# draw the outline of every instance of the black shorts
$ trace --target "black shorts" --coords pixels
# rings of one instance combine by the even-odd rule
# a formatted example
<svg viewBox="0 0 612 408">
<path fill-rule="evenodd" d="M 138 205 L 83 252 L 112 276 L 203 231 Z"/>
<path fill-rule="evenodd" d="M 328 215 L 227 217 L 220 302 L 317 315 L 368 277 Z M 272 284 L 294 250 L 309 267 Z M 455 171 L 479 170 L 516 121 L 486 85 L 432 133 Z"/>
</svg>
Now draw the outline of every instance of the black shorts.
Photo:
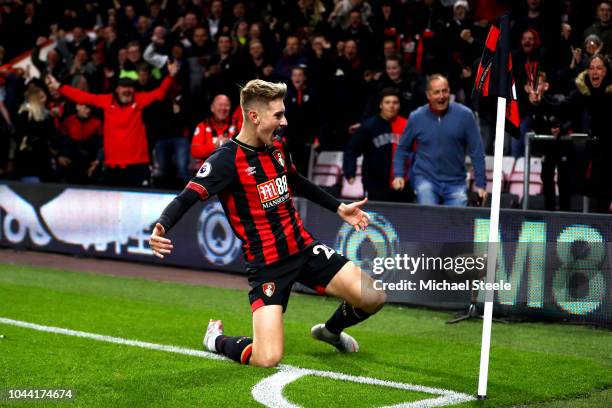
<svg viewBox="0 0 612 408">
<path fill-rule="evenodd" d="M 272 265 L 254 269 L 248 270 L 248 280 L 251 287 L 249 298 L 253 312 L 265 305 L 282 305 L 285 312 L 288 302 L 293 283 L 298 282 L 314 290 L 320 294 L 324 294 L 326 287 L 339 270 L 347 263 L 348 259 L 338 253 L 334 250 L 316 241 L 302 251 Z"/>
</svg>

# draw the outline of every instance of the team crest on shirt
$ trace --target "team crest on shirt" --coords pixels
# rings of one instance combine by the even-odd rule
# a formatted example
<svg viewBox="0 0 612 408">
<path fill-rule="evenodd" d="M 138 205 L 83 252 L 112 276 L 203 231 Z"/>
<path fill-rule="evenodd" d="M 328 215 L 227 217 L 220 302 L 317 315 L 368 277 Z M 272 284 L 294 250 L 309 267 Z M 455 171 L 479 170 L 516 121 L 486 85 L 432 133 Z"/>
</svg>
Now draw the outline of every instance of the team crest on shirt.
<svg viewBox="0 0 612 408">
<path fill-rule="evenodd" d="M 267 282 L 269 283 L 264 283 L 262 286 L 263 293 L 267 296 L 271 298 L 275 291 L 275 283 L 273 282 Z"/>
<path fill-rule="evenodd" d="M 203 178 L 207 177 L 210 173 L 212 169 L 212 165 L 208 162 L 205 162 L 201 167 L 197 173 L 196 176 L 198 178 Z"/>
<path fill-rule="evenodd" d="M 285 166 L 285 161 L 281 151 L 279 150 L 275 150 L 273 153 L 274 158 L 275 158 L 280 165 L 284 168 Z"/>
</svg>

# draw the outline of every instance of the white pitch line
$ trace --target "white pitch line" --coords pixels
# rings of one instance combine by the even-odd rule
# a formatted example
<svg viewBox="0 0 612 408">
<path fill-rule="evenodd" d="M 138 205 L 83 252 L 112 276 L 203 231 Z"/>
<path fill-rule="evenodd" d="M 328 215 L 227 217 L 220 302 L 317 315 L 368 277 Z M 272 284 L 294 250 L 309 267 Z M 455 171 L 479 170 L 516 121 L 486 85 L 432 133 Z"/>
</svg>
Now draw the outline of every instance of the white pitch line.
<svg viewBox="0 0 612 408">
<path fill-rule="evenodd" d="M 310 375 L 338 380 L 393 388 L 438 395 L 439 397 L 404 403 L 382 408 L 425 408 L 451 405 L 474 400 L 475 398 L 465 394 L 449 390 L 424 386 L 377 379 L 372 377 L 354 376 L 336 372 L 308 369 L 282 364 L 276 368 L 280 371 L 263 379 L 253 387 L 252 394 L 255 400 L 269 407 L 280 408 L 298 408 L 299 406 L 291 403 L 283 397 L 282 392 L 286 385 L 302 377 Z M 32 323 L 0 317 L 0 323 L 45 332 L 72 336 L 105 342 L 198 357 L 214 360 L 221 360 L 232 361 L 225 357 L 215 353 L 169 345 L 165 345 L 122 338 Z"/>
<path fill-rule="evenodd" d="M 147 349 L 163 351 L 199 357 L 216 360 L 229 360 L 224 357 L 214 353 L 198 350 L 184 348 L 175 346 L 152 343 L 103 335 L 87 332 L 79 331 L 56 327 L 42 325 L 0 317 L 0 323 L 40 331 L 84 338 L 111 343 L 138 347 Z"/>
</svg>

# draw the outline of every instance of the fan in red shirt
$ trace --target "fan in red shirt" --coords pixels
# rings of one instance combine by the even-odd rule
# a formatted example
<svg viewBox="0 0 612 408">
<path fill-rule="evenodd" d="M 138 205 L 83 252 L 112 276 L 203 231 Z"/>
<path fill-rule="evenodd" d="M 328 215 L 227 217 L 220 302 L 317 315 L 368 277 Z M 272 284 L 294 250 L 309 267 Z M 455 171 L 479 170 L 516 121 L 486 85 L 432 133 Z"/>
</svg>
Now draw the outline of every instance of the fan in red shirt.
<svg viewBox="0 0 612 408">
<path fill-rule="evenodd" d="M 168 90 L 173 83 L 173 77 L 177 74 L 179 66 L 177 61 L 167 64 L 169 75 L 158 88 L 149 92 L 135 92 L 133 80 L 126 78 L 120 79 L 113 93 L 97 95 L 82 91 L 67 85 L 62 85 L 51 75 L 46 76 L 49 89 L 58 89 L 63 96 L 77 103 L 89 105 L 102 109 L 104 113 L 103 141 L 104 149 L 104 161 L 105 169 L 102 183 L 107 185 L 133 187 L 150 185 L 149 155 L 145 127 L 142 118 L 142 110 L 155 101 L 164 99 Z"/>
<path fill-rule="evenodd" d="M 238 133 L 238 129 L 233 119 L 230 115 L 231 103 L 229 97 L 223 94 L 219 94 L 213 100 L 211 107 L 212 116 L 204 120 L 197 125 L 195 129 L 191 145 L 191 156 L 197 160 L 197 170 L 201 167 L 203 163 L 212 153 L 216 148 L 226 142 Z"/>
<path fill-rule="evenodd" d="M 62 121 L 59 128 L 59 141 L 57 162 L 60 178 L 70 183 L 84 184 L 92 181 L 92 177 L 100 162 L 101 144 L 100 136 L 102 132 L 102 121 L 91 115 L 91 109 L 86 105 L 76 104 L 77 113 L 69 116 Z"/>
</svg>

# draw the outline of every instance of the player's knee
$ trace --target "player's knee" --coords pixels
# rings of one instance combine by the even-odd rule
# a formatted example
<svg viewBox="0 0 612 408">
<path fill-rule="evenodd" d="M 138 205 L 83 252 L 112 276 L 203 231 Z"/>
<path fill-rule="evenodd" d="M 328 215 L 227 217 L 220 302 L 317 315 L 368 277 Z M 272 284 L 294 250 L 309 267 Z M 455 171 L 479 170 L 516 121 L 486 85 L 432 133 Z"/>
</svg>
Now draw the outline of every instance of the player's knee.
<svg viewBox="0 0 612 408">
<path fill-rule="evenodd" d="M 366 274 L 361 272 L 367 282 L 362 284 L 362 287 L 365 288 L 362 292 L 362 304 L 361 308 L 366 311 L 370 313 L 375 313 L 383 307 L 387 300 L 387 296 L 384 290 L 378 290 L 374 288 L 374 283 L 371 277 Z"/>
<path fill-rule="evenodd" d="M 268 353 L 264 353 L 254 354 L 251 358 L 250 365 L 252 365 L 264 368 L 271 368 L 275 367 L 279 364 L 283 357 L 282 353 L 276 352 L 270 352 Z"/>
<path fill-rule="evenodd" d="M 387 297 L 385 291 L 371 291 L 364 297 L 361 308 L 365 311 L 372 314 L 378 312 L 384 305 L 386 301 Z"/>
<path fill-rule="evenodd" d="M 374 305 L 376 309 L 376 311 L 380 310 L 385 304 L 387 300 L 387 295 L 384 291 L 380 290 L 381 291 L 376 291 L 376 298 L 374 301 Z"/>
</svg>

